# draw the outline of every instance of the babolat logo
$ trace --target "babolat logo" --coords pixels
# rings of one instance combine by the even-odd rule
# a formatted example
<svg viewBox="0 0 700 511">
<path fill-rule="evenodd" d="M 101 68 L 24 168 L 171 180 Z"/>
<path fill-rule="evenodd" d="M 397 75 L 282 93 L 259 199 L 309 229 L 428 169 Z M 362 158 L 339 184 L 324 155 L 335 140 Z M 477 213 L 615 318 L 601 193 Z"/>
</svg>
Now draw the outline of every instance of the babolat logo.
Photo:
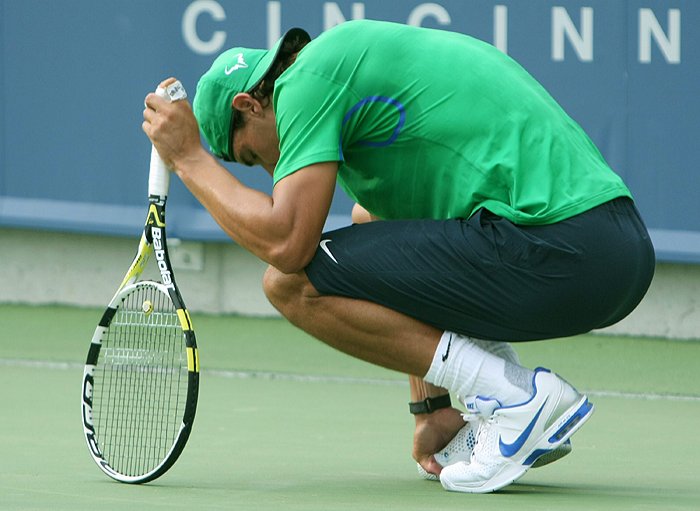
<svg viewBox="0 0 700 511">
<path fill-rule="evenodd" d="M 174 289 L 174 286 L 171 273 L 165 260 L 165 254 L 164 245 L 162 237 L 162 230 L 160 227 L 152 226 L 151 231 L 154 251 L 158 266 L 162 279 L 163 283 L 167 288 Z"/>
</svg>

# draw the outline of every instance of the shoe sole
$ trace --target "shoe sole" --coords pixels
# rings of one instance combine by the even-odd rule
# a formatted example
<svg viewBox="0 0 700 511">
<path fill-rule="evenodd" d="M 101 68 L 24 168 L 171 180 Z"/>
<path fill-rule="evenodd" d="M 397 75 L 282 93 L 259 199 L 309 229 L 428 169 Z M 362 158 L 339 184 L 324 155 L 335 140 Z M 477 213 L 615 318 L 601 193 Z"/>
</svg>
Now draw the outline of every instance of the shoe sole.
<svg viewBox="0 0 700 511">
<path fill-rule="evenodd" d="M 445 490 L 466 493 L 488 493 L 496 491 L 512 483 L 518 479 L 539 459 L 551 453 L 567 441 L 591 416 L 594 410 L 593 404 L 589 402 L 585 395 L 558 418 L 557 422 L 543 433 L 530 451 L 516 460 L 511 458 L 499 473 L 479 486 L 462 486 L 440 479 Z"/>
<path fill-rule="evenodd" d="M 560 447 L 549 450 L 537 456 L 533 456 L 536 460 L 532 463 L 531 468 L 539 468 L 559 460 L 572 452 L 572 446 L 570 440 L 567 439 Z"/>
</svg>

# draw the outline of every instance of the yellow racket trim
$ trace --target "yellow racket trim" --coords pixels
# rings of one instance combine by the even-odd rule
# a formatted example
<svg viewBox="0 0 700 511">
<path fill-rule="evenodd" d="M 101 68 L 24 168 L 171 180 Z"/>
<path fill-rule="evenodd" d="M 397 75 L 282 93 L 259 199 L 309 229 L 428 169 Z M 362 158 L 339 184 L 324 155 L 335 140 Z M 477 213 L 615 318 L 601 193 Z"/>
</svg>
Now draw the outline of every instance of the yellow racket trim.
<svg viewBox="0 0 700 511">
<path fill-rule="evenodd" d="M 176 310 L 182 329 L 185 331 L 189 331 L 193 329 L 191 319 L 188 311 L 184 309 L 178 309 Z"/>
<path fill-rule="evenodd" d="M 189 347 L 186 350 L 187 355 L 188 371 L 193 372 L 199 372 L 199 364 L 198 349 Z"/>
</svg>

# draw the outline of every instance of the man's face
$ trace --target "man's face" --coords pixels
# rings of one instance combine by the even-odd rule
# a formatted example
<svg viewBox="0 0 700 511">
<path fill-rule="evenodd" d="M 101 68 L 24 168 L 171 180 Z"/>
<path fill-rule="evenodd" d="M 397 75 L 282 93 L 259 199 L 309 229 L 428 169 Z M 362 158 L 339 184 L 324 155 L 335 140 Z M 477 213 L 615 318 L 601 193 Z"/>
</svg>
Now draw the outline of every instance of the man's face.
<svg viewBox="0 0 700 511">
<path fill-rule="evenodd" d="M 262 114 L 252 115 L 248 112 L 242 114 L 246 116 L 245 123 L 234 132 L 234 143 L 233 150 L 236 161 L 248 166 L 261 165 L 271 176 L 280 157 L 279 144 L 276 127 L 275 116 L 272 108 L 269 104 L 263 109 Z"/>
</svg>

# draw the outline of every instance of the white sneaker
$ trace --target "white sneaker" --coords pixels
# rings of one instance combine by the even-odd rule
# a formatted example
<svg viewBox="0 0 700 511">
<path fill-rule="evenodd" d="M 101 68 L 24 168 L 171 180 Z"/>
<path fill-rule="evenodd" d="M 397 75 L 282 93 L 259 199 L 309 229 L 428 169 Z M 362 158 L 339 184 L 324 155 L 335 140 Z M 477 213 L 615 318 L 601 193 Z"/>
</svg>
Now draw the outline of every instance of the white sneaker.
<svg viewBox="0 0 700 511">
<path fill-rule="evenodd" d="M 460 429 L 455 437 L 448 443 L 446 447 L 434 455 L 436 462 L 443 468 L 459 461 L 469 462 L 476 442 L 476 437 L 480 421 L 468 421 L 464 427 Z M 569 454 L 572 450 L 571 440 L 567 439 L 561 446 L 546 453 L 545 453 L 532 464 L 532 468 L 538 468 L 554 462 Z M 419 476 L 425 480 L 438 481 L 440 476 L 428 472 L 418 463 L 416 463 Z"/>
<path fill-rule="evenodd" d="M 537 368 L 533 380 L 534 394 L 528 402 L 514 406 L 501 406 L 497 400 L 478 397 L 467 403 L 468 417 L 478 419 L 480 423 L 476 438 L 476 443 L 469 461 L 459 461 L 443 468 L 439 479 L 444 488 L 450 491 L 473 493 L 485 493 L 495 491 L 520 478 L 536 461 L 564 444 L 590 417 L 593 411 L 593 406 L 584 395 L 579 394 L 571 385 L 546 369 Z"/>
</svg>

